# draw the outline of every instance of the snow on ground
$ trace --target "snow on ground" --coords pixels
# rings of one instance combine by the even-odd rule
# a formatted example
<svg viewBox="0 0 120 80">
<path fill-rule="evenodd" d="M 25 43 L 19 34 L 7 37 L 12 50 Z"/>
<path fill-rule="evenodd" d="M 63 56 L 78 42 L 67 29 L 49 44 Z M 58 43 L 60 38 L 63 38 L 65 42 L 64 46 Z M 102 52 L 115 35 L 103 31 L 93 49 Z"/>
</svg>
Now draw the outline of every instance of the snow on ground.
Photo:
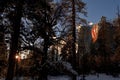
<svg viewBox="0 0 120 80">
<path fill-rule="evenodd" d="M 97 75 L 89 75 L 85 77 L 85 80 L 120 80 L 120 77 L 115 77 L 108 75 L 103 74 L 99 74 Z M 81 78 L 81 76 L 79 76 L 77 80 L 80 80 Z"/>
<path fill-rule="evenodd" d="M 87 75 L 85 78 L 85 80 L 120 80 L 120 76 L 118 77 L 113 77 L 109 75 L 101 74 L 97 74 L 99 75 Z M 48 80 L 73 80 L 68 76 L 56 76 L 58 77 L 54 76 L 48 76 Z M 77 77 L 77 80 L 81 80 L 82 76 L 78 76 L 80 77 Z"/>
<path fill-rule="evenodd" d="M 58 77 L 52 76 L 48 76 L 48 80 L 70 80 L 72 79 L 68 76 L 56 76 Z"/>
<path fill-rule="evenodd" d="M 85 78 L 85 80 L 120 80 L 120 76 L 118 77 L 113 77 L 109 75 L 101 74 L 97 74 L 99 75 L 87 75 Z M 69 76 L 63 75 L 65 76 L 48 76 L 48 80 L 72 80 Z M 33 79 L 29 77 L 30 78 L 26 77 L 22 78 L 24 77 L 22 77 L 16 80 L 31 80 Z M 77 77 L 77 80 L 81 80 L 82 76 L 78 76 L 80 77 Z M 0 78 L 0 80 L 6 80 L 4 78 Z M 15 80 L 17 79 L 13 79 Z"/>
</svg>

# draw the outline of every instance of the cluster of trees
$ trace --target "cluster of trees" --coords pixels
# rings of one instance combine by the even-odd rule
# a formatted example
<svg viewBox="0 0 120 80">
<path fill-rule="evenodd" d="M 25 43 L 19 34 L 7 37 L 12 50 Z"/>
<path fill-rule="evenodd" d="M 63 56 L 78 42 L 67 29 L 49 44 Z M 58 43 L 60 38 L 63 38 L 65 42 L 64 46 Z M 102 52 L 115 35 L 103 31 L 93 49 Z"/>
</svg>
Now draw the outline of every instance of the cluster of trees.
<svg viewBox="0 0 120 80">
<path fill-rule="evenodd" d="M 26 76 L 28 73 L 28 75 L 35 76 L 37 75 L 39 80 L 47 80 L 47 75 L 50 74 L 58 74 L 56 73 L 63 74 L 76 75 L 74 71 L 70 70 L 70 71 L 64 69 L 65 65 L 62 63 L 68 62 L 72 65 L 73 69 L 79 73 L 92 70 L 96 70 L 96 72 L 99 68 L 101 71 L 105 71 L 108 67 L 109 66 L 116 67 L 113 69 L 119 68 L 120 60 L 120 53 L 119 55 L 120 47 L 120 30 L 120 17 L 116 18 L 113 22 L 109 22 L 104 18 L 103 17 L 99 23 L 101 27 L 98 34 L 98 38 L 96 42 L 94 43 L 91 42 L 90 46 L 90 51 L 85 51 L 85 43 L 87 36 L 85 35 L 87 31 L 89 35 L 90 38 L 90 27 L 88 30 L 87 26 L 87 22 L 85 19 L 81 18 L 81 14 L 84 14 L 86 17 L 86 11 L 85 6 L 86 4 L 81 0 L 58 0 L 58 3 L 53 0 L 0 0 L 0 61 L 4 63 L 2 65 L 0 62 L 0 70 L 1 72 L 4 66 L 6 71 L 5 77 L 6 75 L 6 80 L 13 80 L 13 78 L 15 74 L 15 66 L 19 66 L 18 72 L 22 75 L 24 71 Z M 31 50 L 32 57 L 27 60 L 23 60 L 22 59 L 21 64 L 18 65 L 16 60 L 15 57 L 16 56 L 18 52 L 22 51 L 24 50 Z M 83 28 L 83 32 L 77 33 L 77 29 L 75 28 L 80 24 L 86 25 Z M 29 64 L 23 63 L 26 65 L 30 67 L 28 72 L 23 69 L 22 70 L 23 62 L 23 61 L 28 63 Z M 59 47 L 61 48 L 60 53 L 61 53 L 59 56 Z M 73 80 L 75 80 L 76 76 L 73 76 Z M 78 50 L 76 46 L 76 45 L 78 45 Z M 66 62 L 61 62 L 61 61 L 65 61 Z M 91 40 L 88 39 L 90 42 Z"/>
<path fill-rule="evenodd" d="M 120 16 L 119 15 L 116 19 L 111 22 L 106 20 L 106 18 L 104 17 L 102 17 L 99 23 L 100 28 L 98 33 L 98 37 L 97 41 L 93 44 L 91 52 L 91 54 L 94 54 L 94 60 L 96 56 L 96 58 L 95 63 L 96 61 L 96 67 L 99 67 L 100 70 L 104 72 L 118 72 L 119 74 L 119 68 L 120 70 L 119 63 L 120 65 L 120 60 L 119 45 L 120 47 L 119 42 L 119 37 L 120 23 L 119 18 L 120 20 Z"/>
<path fill-rule="evenodd" d="M 69 1 L 71 0 L 66 1 L 62 0 L 58 3 L 55 3 L 51 0 L 8 0 L 1 0 L 0 3 L 0 28 L 2 32 L 1 36 L 1 43 L 5 42 L 5 39 L 7 38 L 6 43 L 8 48 L 9 47 L 10 48 L 9 55 L 7 55 L 8 59 L 7 63 L 7 69 L 6 80 L 12 80 L 14 76 L 14 72 L 16 61 L 15 57 L 17 53 L 21 50 L 28 49 L 33 51 L 34 58 L 35 56 L 36 58 L 36 53 L 39 54 L 37 53 L 41 54 L 42 58 L 40 65 L 42 65 L 43 66 L 41 70 L 39 71 L 38 72 L 41 80 L 46 80 L 47 76 L 47 74 L 46 67 L 43 65 L 47 63 L 47 60 L 48 50 L 50 46 L 55 44 L 53 37 L 58 37 L 56 34 L 60 33 L 61 34 L 58 38 L 62 39 L 68 35 L 73 35 L 72 42 L 73 47 L 72 52 L 73 57 L 75 57 L 75 41 L 76 37 L 75 34 L 76 18 L 75 20 L 76 14 L 76 10 L 79 10 L 79 12 L 84 13 L 83 9 L 85 5 L 81 0 L 75 0 Z M 60 28 L 63 29 L 58 32 L 54 29 L 62 27 Z M 42 42 L 38 44 L 37 38 L 44 41 L 40 41 Z M 4 36 L 4 35 L 7 36 L 4 40 L 2 40 Z M 74 64 L 73 66 L 75 67 L 74 60 L 75 62 L 75 58 L 72 62 Z M 70 34 L 66 34 L 69 30 Z M 62 26 L 57 26 L 60 24 Z M 4 48 L 6 47 L 2 46 L 0 46 Z M 4 50 L 5 52 L 8 50 Z M 3 54 L 2 51 L 0 53 Z M 43 48 L 39 47 L 42 46 Z M 70 5 L 68 4 L 69 2 L 70 4 Z M 76 3 L 77 5 L 77 6 L 75 5 Z M 72 13 L 70 12 L 71 10 L 72 12 Z M 71 29 L 72 33 L 70 31 Z M 73 22 L 72 24 L 70 23 Z"/>
</svg>

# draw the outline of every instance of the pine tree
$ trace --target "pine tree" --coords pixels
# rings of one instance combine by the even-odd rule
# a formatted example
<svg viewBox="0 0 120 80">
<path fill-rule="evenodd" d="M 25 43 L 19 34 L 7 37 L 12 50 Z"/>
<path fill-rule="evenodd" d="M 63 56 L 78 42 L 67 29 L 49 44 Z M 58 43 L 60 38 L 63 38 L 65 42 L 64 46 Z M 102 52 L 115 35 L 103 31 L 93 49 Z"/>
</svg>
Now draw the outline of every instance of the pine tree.
<svg viewBox="0 0 120 80">
<path fill-rule="evenodd" d="M 9 17 L 12 22 L 13 32 L 11 36 L 12 36 L 11 41 L 10 52 L 8 62 L 8 70 L 6 80 L 13 80 L 14 72 L 14 70 L 16 62 L 15 58 L 18 48 L 18 41 L 20 33 L 19 34 L 20 30 L 20 26 L 22 14 L 22 6 L 23 2 L 22 4 L 23 1 L 22 0 L 19 0 L 15 1 L 16 6 L 15 4 L 16 9 L 15 7 L 15 12 L 9 16 Z"/>
<path fill-rule="evenodd" d="M 98 44 L 98 49 L 96 53 L 103 58 L 101 66 L 102 64 L 102 67 L 101 68 L 105 70 L 103 71 L 106 71 L 108 66 L 110 62 L 110 55 L 113 54 L 113 34 L 114 30 L 113 32 L 113 27 L 111 23 L 106 20 L 106 17 L 102 17 L 100 23 L 99 24 L 100 28 L 98 34 L 98 38 L 96 43 Z"/>
<path fill-rule="evenodd" d="M 63 25 L 70 26 L 71 27 L 70 31 L 73 33 L 71 33 L 72 37 L 72 47 L 71 51 L 72 49 L 71 59 L 73 59 L 73 61 L 71 62 L 74 68 L 76 68 L 76 26 L 82 23 L 85 24 L 86 24 L 86 20 L 80 17 L 80 13 L 84 14 L 85 16 L 86 14 L 85 7 L 85 3 L 81 0 L 62 0 L 62 4 L 64 13 L 65 13 L 65 23 L 64 21 L 65 24 Z"/>
</svg>

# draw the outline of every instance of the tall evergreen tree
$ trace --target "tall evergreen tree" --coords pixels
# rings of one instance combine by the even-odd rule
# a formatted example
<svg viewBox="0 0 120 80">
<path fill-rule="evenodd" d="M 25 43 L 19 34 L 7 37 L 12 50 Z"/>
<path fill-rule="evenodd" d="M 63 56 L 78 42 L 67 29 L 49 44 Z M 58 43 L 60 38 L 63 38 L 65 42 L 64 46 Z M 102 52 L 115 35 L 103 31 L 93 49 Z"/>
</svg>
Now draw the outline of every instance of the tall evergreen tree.
<svg viewBox="0 0 120 80">
<path fill-rule="evenodd" d="M 98 38 L 96 43 L 98 44 L 97 52 L 96 52 L 98 55 L 102 57 L 101 63 L 102 61 L 101 66 L 102 64 L 101 69 L 103 69 L 105 71 L 108 69 L 108 67 L 107 69 L 109 62 L 110 64 L 110 55 L 113 54 L 113 27 L 111 23 L 106 20 L 106 17 L 102 17 L 100 23 L 99 24 L 100 28 L 98 34 Z"/>
<path fill-rule="evenodd" d="M 18 48 L 18 41 L 20 33 L 19 34 L 20 30 L 20 26 L 22 14 L 22 9 L 23 1 L 21 0 L 17 0 L 16 2 L 15 0 L 15 4 L 14 2 L 12 6 L 16 5 L 15 6 L 14 10 L 15 8 L 15 10 L 12 15 L 11 13 L 9 17 L 12 23 L 13 33 L 10 35 L 12 35 L 11 42 L 10 51 L 8 63 L 8 70 L 6 78 L 6 80 L 13 80 L 14 72 L 14 70 L 16 62 L 15 58 Z M 7 2 L 12 3 L 10 1 Z"/>
<path fill-rule="evenodd" d="M 64 10 L 65 16 L 65 24 L 63 25 L 70 26 L 71 27 L 70 31 L 73 33 L 71 33 L 72 37 L 72 50 L 71 59 L 74 61 L 71 62 L 74 68 L 76 67 L 76 26 L 82 23 L 82 24 L 86 24 L 86 20 L 82 18 L 81 18 L 80 14 L 82 13 L 82 14 L 86 15 L 85 7 L 85 3 L 81 0 L 62 0 L 63 12 Z"/>
</svg>

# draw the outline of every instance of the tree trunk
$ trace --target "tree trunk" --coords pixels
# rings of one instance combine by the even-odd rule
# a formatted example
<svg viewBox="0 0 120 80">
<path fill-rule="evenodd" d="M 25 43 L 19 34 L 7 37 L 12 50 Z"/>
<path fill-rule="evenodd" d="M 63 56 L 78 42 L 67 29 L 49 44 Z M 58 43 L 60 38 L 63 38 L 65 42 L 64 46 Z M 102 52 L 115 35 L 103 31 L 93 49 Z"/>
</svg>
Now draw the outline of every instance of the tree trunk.
<svg viewBox="0 0 120 80">
<path fill-rule="evenodd" d="M 75 46 L 76 40 L 76 31 L 75 18 L 75 2 L 76 1 L 72 0 L 72 24 L 73 28 L 72 37 L 73 38 L 72 45 L 72 52 L 73 50 L 72 54 L 73 58 L 71 59 L 73 59 L 72 64 L 75 69 L 76 67 L 76 44 Z"/>
<path fill-rule="evenodd" d="M 8 62 L 8 69 L 7 73 L 6 80 L 13 80 L 14 75 L 15 63 L 15 56 L 17 52 L 18 48 L 18 40 L 19 36 L 20 32 L 19 34 L 20 30 L 20 25 L 22 13 L 22 9 L 21 11 L 22 7 L 22 3 L 21 2 L 23 1 L 18 1 L 16 5 L 15 13 L 12 15 L 11 14 L 12 18 L 13 19 L 11 19 L 13 23 L 12 28 L 13 26 L 13 32 L 11 41 L 10 52 Z"/>
<path fill-rule="evenodd" d="M 43 55 L 41 64 L 42 65 L 46 64 L 47 56 L 48 47 L 49 39 L 49 34 L 48 36 L 47 31 L 44 36 L 45 36 L 44 39 L 44 49 L 43 47 L 44 55 L 43 53 L 42 57 Z M 43 66 L 41 72 L 40 80 L 47 80 L 47 73 L 46 66 Z M 45 5 L 45 28 L 47 25 L 46 19 L 47 15 L 47 7 L 46 9 L 47 5 Z M 45 3 L 47 3 L 46 0 L 45 1 Z"/>
<path fill-rule="evenodd" d="M 73 37 L 72 46 L 72 52 L 73 50 L 72 55 L 72 60 L 73 58 L 72 63 L 73 67 L 76 71 L 76 44 L 75 46 L 76 40 L 76 31 L 75 18 L 75 2 L 76 1 L 72 0 L 72 24 L 73 28 L 72 39 Z M 73 80 L 76 80 L 76 76 L 74 74 L 73 76 Z"/>
<path fill-rule="evenodd" d="M 47 35 L 45 35 L 44 42 L 44 50 L 43 48 L 44 54 L 41 56 L 43 56 L 42 59 L 42 63 L 41 61 L 42 69 L 40 74 L 41 74 L 39 77 L 40 80 L 47 80 L 47 71 L 46 66 L 44 66 L 42 65 L 46 64 L 47 56 L 48 46 L 49 40 L 49 36 Z"/>
</svg>

